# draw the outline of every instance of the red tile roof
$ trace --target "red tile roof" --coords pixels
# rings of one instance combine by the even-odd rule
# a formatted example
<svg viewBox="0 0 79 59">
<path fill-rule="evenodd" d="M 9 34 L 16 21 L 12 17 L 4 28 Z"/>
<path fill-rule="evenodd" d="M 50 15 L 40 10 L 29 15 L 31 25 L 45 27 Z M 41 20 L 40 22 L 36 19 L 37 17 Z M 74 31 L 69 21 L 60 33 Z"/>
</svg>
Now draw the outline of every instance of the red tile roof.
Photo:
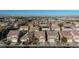
<svg viewBox="0 0 79 59">
<path fill-rule="evenodd" d="M 72 36 L 71 32 L 69 31 L 60 31 L 60 35 L 63 36 Z"/>
<path fill-rule="evenodd" d="M 75 36 L 79 36 L 79 31 L 72 31 L 72 34 Z"/>
</svg>

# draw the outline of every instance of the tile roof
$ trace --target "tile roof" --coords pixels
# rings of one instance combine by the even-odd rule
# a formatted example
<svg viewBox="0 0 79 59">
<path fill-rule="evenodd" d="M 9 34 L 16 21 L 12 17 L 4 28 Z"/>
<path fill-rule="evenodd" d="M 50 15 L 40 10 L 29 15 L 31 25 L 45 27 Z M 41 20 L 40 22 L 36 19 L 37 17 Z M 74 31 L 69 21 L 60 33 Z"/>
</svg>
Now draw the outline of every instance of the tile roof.
<svg viewBox="0 0 79 59">
<path fill-rule="evenodd" d="M 39 36 L 37 37 L 41 36 L 45 36 L 45 31 L 35 31 L 35 36 Z"/>
<path fill-rule="evenodd" d="M 71 31 L 72 35 L 77 36 L 79 36 L 79 31 L 72 31 L 72 33 Z"/>
<path fill-rule="evenodd" d="M 47 35 L 50 36 L 58 36 L 58 32 L 56 31 L 47 31 Z"/>
<path fill-rule="evenodd" d="M 18 36 L 19 35 L 19 31 L 17 30 L 11 30 L 8 34 L 7 36 L 11 36 L 14 35 Z"/>
<path fill-rule="evenodd" d="M 59 32 L 61 36 L 72 36 L 71 32 L 69 31 L 61 31 Z"/>
</svg>

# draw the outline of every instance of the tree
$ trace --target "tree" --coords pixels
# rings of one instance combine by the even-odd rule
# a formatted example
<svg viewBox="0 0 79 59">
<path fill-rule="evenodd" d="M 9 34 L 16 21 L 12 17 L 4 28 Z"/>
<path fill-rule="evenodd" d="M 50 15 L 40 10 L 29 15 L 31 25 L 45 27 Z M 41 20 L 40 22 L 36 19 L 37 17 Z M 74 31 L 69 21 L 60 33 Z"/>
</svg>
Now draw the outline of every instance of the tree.
<svg viewBox="0 0 79 59">
<path fill-rule="evenodd" d="M 62 43 L 66 43 L 67 41 L 67 37 L 62 37 L 61 40 Z"/>
<path fill-rule="evenodd" d="M 60 28 L 61 31 L 63 29 L 61 28 L 65 25 L 62 23 L 58 23 L 58 25 Z"/>
<path fill-rule="evenodd" d="M 65 25 L 62 23 L 58 23 L 59 28 L 60 27 L 63 27 Z"/>
<path fill-rule="evenodd" d="M 4 33 L 6 29 L 5 28 L 0 26 L 0 28 L 1 38 L 5 37 L 4 36 Z"/>
<path fill-rule="evenodd" d="M 39 40 L 37 39 L 39 38 L 34 37 L 32 41 L 32 44 L 37 44 Z"/>
<path fill-rule="evenodd" d="M 2 29 L 0 25 L 0 33 Z"/>
<path fill-rule="evenodd" d="M 39 28 L 40 32 L 42 30 L 40 25 Z"/>
<path fill-rule="evenodd" d="M 10 40 L 6 42 L 7 45 L 11 44 L 11 40 Z"/>
<path fill-rule="evenodd" d="M 72 25 L 76 25 L 73 21 L 72 24 Z"/>
</svg>

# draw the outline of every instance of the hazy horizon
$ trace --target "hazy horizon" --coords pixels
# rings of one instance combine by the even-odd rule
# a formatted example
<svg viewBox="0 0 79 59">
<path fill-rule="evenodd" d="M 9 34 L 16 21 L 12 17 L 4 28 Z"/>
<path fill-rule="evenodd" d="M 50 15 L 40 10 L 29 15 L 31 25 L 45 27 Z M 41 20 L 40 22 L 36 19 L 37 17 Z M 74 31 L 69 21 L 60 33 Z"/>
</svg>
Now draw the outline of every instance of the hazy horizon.
<svg viewBox="0 0 79 59">
<path fill-rule="evenodd" d="M 79 10 L 0 10 L 0 15 L 4 15 L 13 16 L 75 16 L 73 15 L 79 16 Z"/>
</svg>

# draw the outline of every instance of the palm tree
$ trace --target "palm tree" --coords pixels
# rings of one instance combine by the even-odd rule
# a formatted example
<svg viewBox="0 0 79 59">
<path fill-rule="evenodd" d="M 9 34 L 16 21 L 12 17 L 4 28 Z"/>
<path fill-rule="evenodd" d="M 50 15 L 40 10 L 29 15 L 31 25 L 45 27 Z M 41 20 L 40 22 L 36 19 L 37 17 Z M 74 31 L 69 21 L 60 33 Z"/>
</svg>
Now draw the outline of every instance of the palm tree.
<svg viewBox="0 0 79 59">
<path fill-rule="evenodd" d="M 61 28 L 65 25 L 62 23 L 58 23 L 58 25 L 60 28 L 61 31 L 63 29 Z"/>
</svg>

